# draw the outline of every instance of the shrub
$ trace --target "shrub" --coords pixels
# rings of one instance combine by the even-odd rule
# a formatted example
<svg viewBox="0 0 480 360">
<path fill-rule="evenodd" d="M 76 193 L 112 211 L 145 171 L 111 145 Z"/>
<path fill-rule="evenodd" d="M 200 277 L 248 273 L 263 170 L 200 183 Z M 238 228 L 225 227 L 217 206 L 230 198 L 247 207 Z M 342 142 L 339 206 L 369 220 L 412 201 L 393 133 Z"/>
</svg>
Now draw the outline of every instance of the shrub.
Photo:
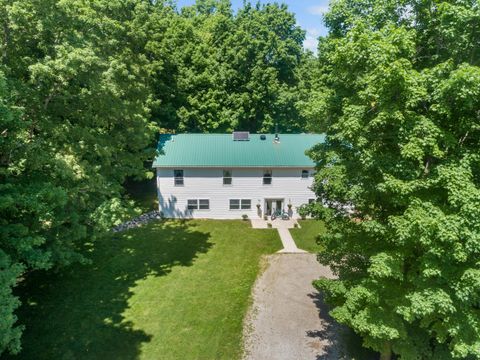
<svg viewBox="0 0 480 360">
<path fill-rule="evenodd" d="M 311 211 L 311 207 L 305 203 L 298 208 L 298 212 L 302 219 L 303 220 L 305 220 L 308 215 L 310 215 Z"/>
<path fill-rule="evenodd" d="M 242 218 L 244 221 L 248 220 L 248 215 L 247 214 L 243 214 L 242 217 Z"/>
</svg>

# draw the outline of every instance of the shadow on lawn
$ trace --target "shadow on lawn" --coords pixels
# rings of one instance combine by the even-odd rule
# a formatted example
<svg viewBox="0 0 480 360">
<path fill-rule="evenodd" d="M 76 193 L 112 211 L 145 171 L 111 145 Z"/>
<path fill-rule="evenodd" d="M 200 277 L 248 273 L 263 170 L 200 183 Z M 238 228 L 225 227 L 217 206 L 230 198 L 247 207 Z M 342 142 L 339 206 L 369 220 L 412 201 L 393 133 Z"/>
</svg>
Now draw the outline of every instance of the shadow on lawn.
<svg viewBox="0 0 480 360">
<path fill-rule="evenodd" d="M 39 272 L 30 276 L 27 282 L 18 289 L 23 305 L 19 315 L 19 323 L 27 325 L 23 338 L 23 352 L 11 359 L 106 359 L 127 360 L 136 359 L 139 355 L 141 343 L 149 342 L 152 336 L 140 330 L 133 329 L 132 324 L 125 321 L 122 314 L 128 307 L 128 300 L 132 295 L 131 289 L 137 281 L 150 275 L 157 276 L 167 275 L 173 266 L 191 266 L 199 253 L 205 253 L 213 245 L 209 242 L 210 234 L 195 229 L 195 224 L 190 222 L 158 222 L 145 227 L 124 233 L 112 235 L 95 243 L 88 256 L 93 262 L 89 265 L 78 265 L 65 269 L 61 273 L 54 275 Z"/>
<path fill-rule="evenodd" d="M 319 311 L 320 316 L 324 325 L 323 330 L 313 330 L 307 332 L 307 336 L 329 341 L 329 345 L 324 349 L 325 353 L 318 356 L 316 360 L 374 360 L 379 359 L 378 354 L 369 349 L 363 348 L 361 338 L 350 329 L 336 322 L 329 314 L 330 308 L 325 302 L 322 293 L 316 292 L 308 295 L 315 304 Z"/>
</svg>

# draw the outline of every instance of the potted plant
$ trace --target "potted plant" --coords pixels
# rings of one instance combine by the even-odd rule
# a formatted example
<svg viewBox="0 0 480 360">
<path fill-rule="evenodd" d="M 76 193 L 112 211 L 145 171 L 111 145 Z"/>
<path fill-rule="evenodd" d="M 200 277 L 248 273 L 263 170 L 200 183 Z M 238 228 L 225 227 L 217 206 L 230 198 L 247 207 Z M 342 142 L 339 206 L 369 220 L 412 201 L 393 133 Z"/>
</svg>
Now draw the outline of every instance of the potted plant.
<svg viewBox="0 0 480 360">
<path fill-rule="evenodd" d="M 268 228 L 272 228 L 272 224 L 271 223 L 267 223 L 267 226 Z"/>
<path fill-rule="evenodd" d="M 242 217 L 242 218 L 244 221 L 248 220 L 248 215 L 247 214 L 243 214 Z"/>
</svg>

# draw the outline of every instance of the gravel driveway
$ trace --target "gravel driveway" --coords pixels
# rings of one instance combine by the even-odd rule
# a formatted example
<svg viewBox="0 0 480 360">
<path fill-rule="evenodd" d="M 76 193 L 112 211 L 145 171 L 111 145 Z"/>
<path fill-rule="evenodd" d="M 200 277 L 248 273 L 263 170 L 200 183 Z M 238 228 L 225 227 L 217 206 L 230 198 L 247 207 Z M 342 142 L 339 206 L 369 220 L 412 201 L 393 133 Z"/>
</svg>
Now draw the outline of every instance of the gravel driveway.
<svg viewBox="0 0 480 360">
<path fill-rule="evenodd" d="M 328 311 L 320 295 L 311 285 L 312 281 L 322 276 L 327 277 L 333 277 L 330 269 L 319 264 L 313 254 L 277 254 L 266 257 L 267 264 L 264 272 L 256 282 L 253 295 L 255 301 L 245 321 L 245 360 L 299 360 L 342 359 L 346 358 L 338 345 L 338 336 L 343 329 L 328 316 Z"/>
</svg>

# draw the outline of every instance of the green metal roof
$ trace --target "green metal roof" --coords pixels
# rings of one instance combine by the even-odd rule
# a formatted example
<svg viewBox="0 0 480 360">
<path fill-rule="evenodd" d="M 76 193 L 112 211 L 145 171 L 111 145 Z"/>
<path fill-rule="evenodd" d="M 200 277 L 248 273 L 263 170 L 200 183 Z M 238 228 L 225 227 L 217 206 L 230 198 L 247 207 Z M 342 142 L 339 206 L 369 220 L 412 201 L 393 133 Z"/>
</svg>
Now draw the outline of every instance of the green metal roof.
<svg viewBox="0 0 480 360">
<path fill-rule="evenodd" d="M 266 140 L 261 140 L 260 134 L 250 134 L 250 141 L 234 141 L 232 134 L 179 134 L 175 135 L 163 134 L 159 138 L 158 153 L 152 167 L 315 167 L 314 162 L 304 153 L 315 145 L 325 141 L 325 134 L 279 134 L 280 142 L 274 142 L 275 134 L 266 134 Z"/>
</svg>

